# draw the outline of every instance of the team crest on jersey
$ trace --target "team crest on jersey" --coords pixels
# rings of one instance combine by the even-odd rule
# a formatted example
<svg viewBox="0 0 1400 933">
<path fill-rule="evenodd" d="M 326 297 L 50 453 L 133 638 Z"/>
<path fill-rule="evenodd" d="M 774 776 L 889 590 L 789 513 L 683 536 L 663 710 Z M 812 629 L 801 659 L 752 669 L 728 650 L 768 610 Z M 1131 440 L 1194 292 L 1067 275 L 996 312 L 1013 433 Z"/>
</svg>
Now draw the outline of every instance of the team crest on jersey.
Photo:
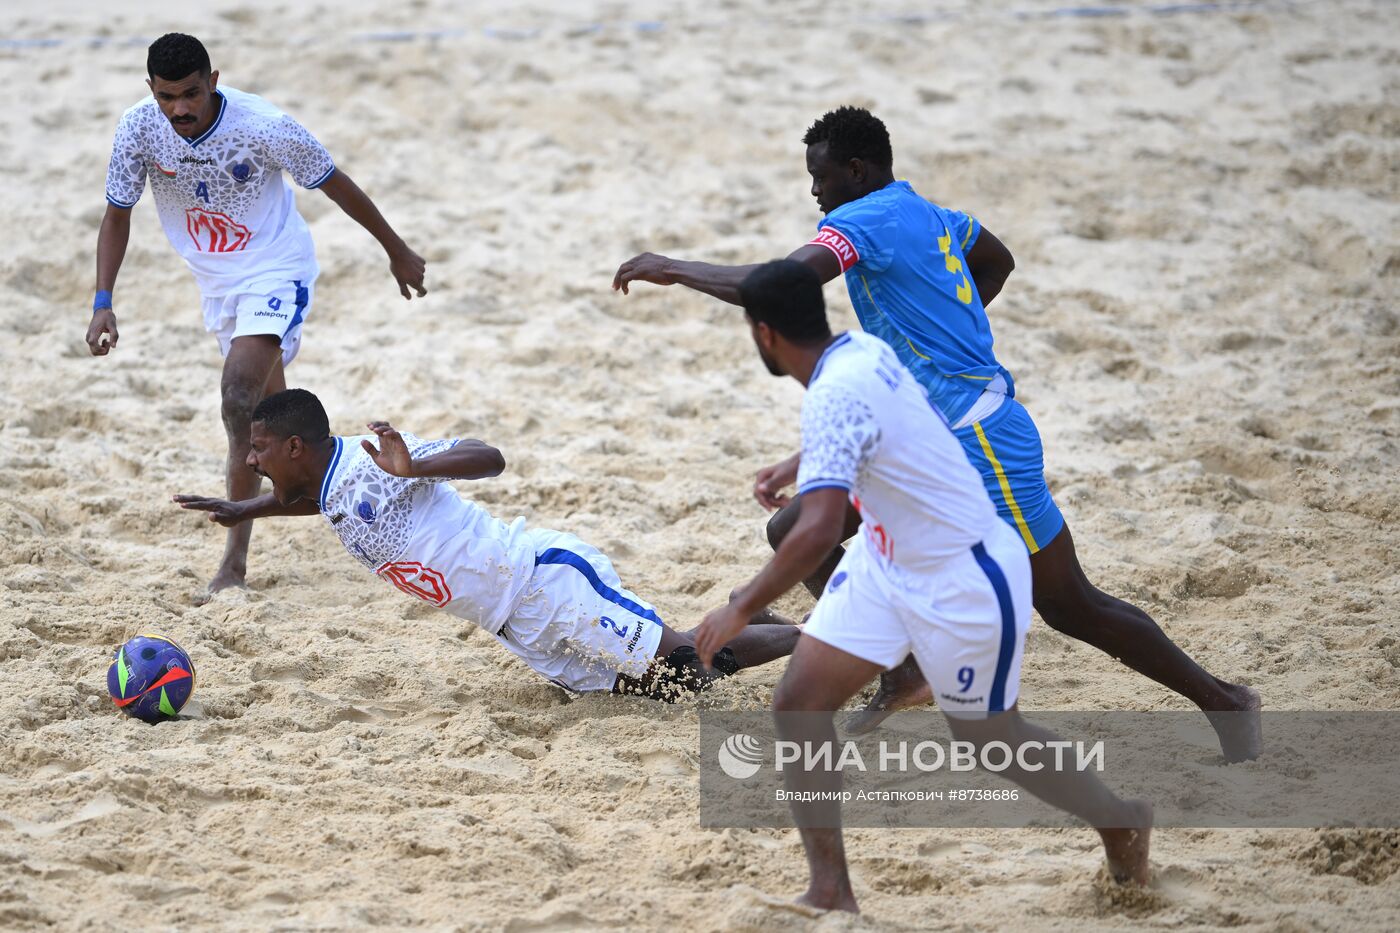
<svg viewBox="0 0 1400 933">
<path fill-rule="evenodd" d="M 356 508 L 356 513 L 361 520 L 366 524 L 373 524 L 377 517 L 376 512 L 372 504 L 368 501 L 361 501 Z"/>
<path fill-rule="evenodd" d="M 232 252 L 244 249 L 251 238 L 252 232 L 223 213 L 193 207 L 186 210 L 187 231 L 198 249 L 203 252 Z"/>
<path fill-rule="evenodd" d="M 230 172 L 235 181 L 242 183 L 247 181 L 251 177 L 252 167 L 247 161 L 234 164 L 230 169 Z"/>
</svg>

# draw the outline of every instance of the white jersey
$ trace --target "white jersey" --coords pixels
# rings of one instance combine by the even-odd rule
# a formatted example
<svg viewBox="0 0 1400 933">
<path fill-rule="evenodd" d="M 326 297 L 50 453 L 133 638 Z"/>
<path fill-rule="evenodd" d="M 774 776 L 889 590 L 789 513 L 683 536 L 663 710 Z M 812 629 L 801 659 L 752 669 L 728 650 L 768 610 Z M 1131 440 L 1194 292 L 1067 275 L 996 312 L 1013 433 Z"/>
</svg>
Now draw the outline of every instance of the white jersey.
<svg viewBox="0 0 1400 933">
<path fill-rule="evenodd" d="M 813 371 L 802 406 L 798 494 L 826 487 L 845 488 L 862 518 L 862 531 L 878 565 L 890 576 L 924 575 L 983 541 L 1001 521 L 978 475 L 941 414 L 928 401 L 927 394 L 884 341 L 864 333 L 845 333 L 829 346 Z"/>
<path fill-rule="evenodd" d="M 335 450 L 320 491 L 320 509 L 348 551 L 386 582 L 497 635 L 521 601 L 535 567 L 536 547 L 522 517 L 509 524 L 492 517 L 483 507 L 463 498 L 441 478 L 402 478 L 385 473 L 362 448 L 361 440 L 378 441 L 373 435 L 334 438 Z M 457 440 L 426 441 L 403 432 L 405 444 L 416 459 L 455 447 Z"/>
<path fill-rule="evenodd" d="M 177 134 L 153 98 L 127 109 L 118 124 L 108 171 L 106 193 L 110 204 L 129 209 L 140 199 L 148 178 L 162 225 L 173 247 L 186 260 L 206 300 L 225 295 L 245 284 L 266 279 L 309 282 L 319 273 L 308 227 L 296 209 L 293 189 L 283 176 L 284 168 L 301 187 L 317 188 L 336 171 L 328 153 L 314 137 L 295 120 L 257 96 L 226 87 L 216 90 L 218 111 L 211 126 L 197 138 L 187 139 Z"/>
</svg>

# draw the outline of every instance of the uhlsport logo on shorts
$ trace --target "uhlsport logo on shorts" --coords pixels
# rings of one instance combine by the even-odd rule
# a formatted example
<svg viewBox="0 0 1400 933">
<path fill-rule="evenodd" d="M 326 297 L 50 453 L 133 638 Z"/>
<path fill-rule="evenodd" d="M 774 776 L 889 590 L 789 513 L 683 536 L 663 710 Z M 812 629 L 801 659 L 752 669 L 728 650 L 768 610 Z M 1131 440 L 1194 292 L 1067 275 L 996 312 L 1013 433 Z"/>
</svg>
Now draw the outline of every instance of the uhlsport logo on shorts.
<svg viewBox="0 0 1400 933">
<path fill-rule="evenodd" d="M 763 757 L 761 743 L 747 733 L 731 734 L 721 745 L 717 753 L 718 763 L 726 775 L 737 780 L 745 780 L 755 775 L 761 768 Z"/>
</svg>

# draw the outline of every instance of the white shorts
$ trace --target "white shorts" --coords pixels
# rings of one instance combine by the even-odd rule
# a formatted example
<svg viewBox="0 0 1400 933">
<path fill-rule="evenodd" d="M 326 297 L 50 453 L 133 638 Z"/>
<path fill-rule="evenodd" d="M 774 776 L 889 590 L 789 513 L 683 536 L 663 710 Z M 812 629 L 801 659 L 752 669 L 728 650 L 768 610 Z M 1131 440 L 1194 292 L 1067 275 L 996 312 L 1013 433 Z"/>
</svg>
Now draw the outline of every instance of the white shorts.
<svg viewBox="0 0 1400 933">
<path fill-rule="evenodd" d="M 943 570 L 902 586 L 883 571 L 858 536 L 834 572 L 803 633 L 873 664 L 892 669 L 912 651 L 940 706 L 947 714 L 1003 712 L 1017 702 L 1024 643 L 1031 616 L 1031 579 L 1029 558 L 1022 540 L 999 520 L 983 542 L 949 561 Z"/>
<path fill-rule="evenodd" d="M 217 298 L 204 299 L 203 316 L 206 329 L 218 338 L 222 355 L 226 357 L 233 340 L 239 337 L 257 335 L 268 335 L 280 338 L 284 366 L 290 363 L 299 351 L 303 323 L 310 308 L 314 287 L 314 278 L 306 280 L 267 279 L 251 282 L 245 287 Z"/>
<path fill-rule="evenodd" d="M 640 678 L 654 659 L 662 636 L 662 621 L 652 606 L 624 589 L 609 559 L 595 548 L 567 533 L 536 529 L 530 532 L 536 543 L 536 566 L 523 598 L 500 633 L 502 644 L 537 672 L 562 687 L 576 692 L 611 691 L 620 673 Z"/>
</svg>

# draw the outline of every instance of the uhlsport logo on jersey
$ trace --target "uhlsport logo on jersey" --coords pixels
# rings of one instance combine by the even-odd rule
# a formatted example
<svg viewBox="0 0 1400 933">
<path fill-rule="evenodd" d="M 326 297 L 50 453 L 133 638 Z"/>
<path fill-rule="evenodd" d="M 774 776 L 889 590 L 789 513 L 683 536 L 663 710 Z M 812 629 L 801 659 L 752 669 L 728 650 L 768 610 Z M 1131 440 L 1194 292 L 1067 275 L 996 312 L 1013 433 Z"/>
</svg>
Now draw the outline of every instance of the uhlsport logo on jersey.
<svg viewBox="0 0 1400 933">
<path fill-rule="evenodd" d="M 722 744 L 717 753 L 718 763 L 726 775 L 737 780 L 745 780 L 754 776 L 761 769 L 763 758 L 762 746 L 758 740 L 747 734 L 731 734 Z"/>
</svg>

